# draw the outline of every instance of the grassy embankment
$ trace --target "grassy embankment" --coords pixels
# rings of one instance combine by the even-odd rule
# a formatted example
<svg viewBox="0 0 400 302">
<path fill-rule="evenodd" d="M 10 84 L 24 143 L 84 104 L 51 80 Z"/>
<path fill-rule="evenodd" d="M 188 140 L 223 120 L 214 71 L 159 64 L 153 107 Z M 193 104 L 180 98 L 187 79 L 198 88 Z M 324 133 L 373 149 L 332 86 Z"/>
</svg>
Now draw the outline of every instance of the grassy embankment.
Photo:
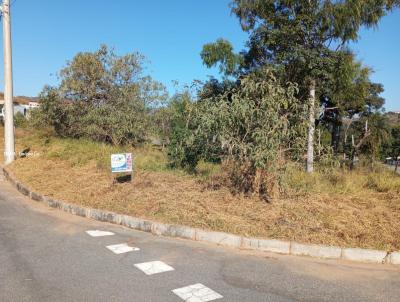
<svg viewBox="0 0 400 302">
<path fill-rule="evenodd" d="M 182 171 L 168 169 L 166 155 L 159 150 L 150 147 L 133 150 L 82 140 L 63 139 L 55 137 L 49 133 L 34 133 L 30 131 L 17 129 L 17 152 L 29 147 L 33 155 L 16 161 L 9 167 L 17 178 L 35 190 L 58 199 L 90 207 L 103 209 L 164 222 L 252 236 L 294 240 L 299 242 L 382 249 L 389 250 L 400 250 L 400 177 L 379 166 L 372 170 L 358 170 L 353 172 L 334 170 L 328 173 L 317 172 L 313 176 L 309 176 L 297 169 L 290 169 L 285 179 L 290 192 L 286 197 L 267 204 L 255 198 L 248 198 L 233 195 L 225 188 L 214 190 L 208 189 L 204 182 L 210 174 L 219 172 L 218 166 L 200 165 L 197 176 L 189 175 Z M 132 151 L 135 155 L 136 172 L 133 182 L 112 184 L 112 177 L 109 171 L 109 154 L 119 151 Z M 0 150 L 3 155 L 3 129 L 0 127 Z"/>
</svg>

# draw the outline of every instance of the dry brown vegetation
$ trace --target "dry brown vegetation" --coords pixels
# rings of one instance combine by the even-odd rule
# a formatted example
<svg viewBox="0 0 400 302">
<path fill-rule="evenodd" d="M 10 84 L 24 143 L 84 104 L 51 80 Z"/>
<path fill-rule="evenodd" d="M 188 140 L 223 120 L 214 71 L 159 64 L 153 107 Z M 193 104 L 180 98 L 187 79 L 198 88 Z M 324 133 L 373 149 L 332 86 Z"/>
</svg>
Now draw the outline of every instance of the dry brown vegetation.
<svg viewBox="0 0 400 302">
<path fill-rule="evenodd" d="M 288 169 L 284 185 L 287 189 L 287 195 L 269 204 L 256 198 L 233 195 L 225 188 L 211 189 L 206 184 L 211 174 L 221 173 L 218 166 L 202 164 L 198 167 L 199 175 L 190 175 L 182 171 L 168 169 L 166 156 L 162 151 L 148 147 L 134 150 L 136 170 L 133 182 L 113 184 L 111 175 L 108 170 L 109 154 L 123 149 L 87 141 L 56 138 L 49 133 L 34 133 L 24 130 L 17 130 L 17 151 L 30 147 L 31 156 L 19 159 L 9 167 L 15 176 L 35 190 L 58 199 L 91 207 L 104 209 L 126 214 L 174 224 L 179 224 L 250 236 L 294 240 L 299 242 L 394 250 L 400 250 L 400 177 L 379 166 L 370 170 L 318 172 L 311 177 L 306 175 L 294 166 Z M 0 149 L 4 141 L 1 138 Z M 0 128 L 1 136 L 4 130 Z"/>
</svg>

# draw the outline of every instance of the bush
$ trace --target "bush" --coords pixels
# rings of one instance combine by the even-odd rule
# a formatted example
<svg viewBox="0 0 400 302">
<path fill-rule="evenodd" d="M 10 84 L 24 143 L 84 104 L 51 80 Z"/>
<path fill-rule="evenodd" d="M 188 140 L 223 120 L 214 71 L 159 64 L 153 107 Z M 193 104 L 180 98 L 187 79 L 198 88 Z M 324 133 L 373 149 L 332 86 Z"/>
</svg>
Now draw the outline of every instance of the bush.
<svg viewBox="0 0 400 302">
<path fill-rule="evenodd" d="M 216 163 L 208 162 L 202 160 L 198 162 L 198 163 L 195 170 L 197 174 L 203 178 L 208 179 L 210 179 L 216 176 L 220 175 L 221 171 L 221 165 Z"/>
<path fill-rule="evenodd" d="M 281 86 L 275 78 L 272 72 L 264 69 L 260 72 L 243 77 L 238 85 L 222 94 L 195 103 L 184 101 L 177 103 L 177 131 L 173 132 L 170 156 L 175 164 L 183 166 L 195 167 L 199 160 L 220 161 L 224 163 L 225 169 L 229 173 L 231 186 L 242 192 L 249 193 L 255 193 L 264 198 L 271 198 L 277 190 L 279 181 L 279 175 L 278 170 L 283 168 L 286 158 L 300 158 L 304 151 L 306 128 L 306 109 L 294 96 L 297 91 L 295 85 L 289 84 L 285 87 Z"/>
<path fill-rule="evenodd" d="M 25 127 L 27 124 L 27 120 L 25 116 L 20 112 L 17 112 L 14 116 L 14 126 L 17 127 Z"/>
<path fill-rule="evenodd" d="M 59 87 L 46 87 L 40 95 L 41 107 L 33 114 L 32 122 L 37 125 L 51 125 L 55 130 L 57 134 L 63 137 L 80 138 L 87 138 L 116 145 L 131 144 L 140 144 L 148 139 L 151 132 L 151 110 L 165 99 L 165 89 L 160 83 L 153 81 L 149 76 L 142 76 L 143 64 L 143 57 L 137 53 L 120 56 L 116 55 L 104 45 L 99 50 L 93 53 L 80 53 L 75 56 L 60 73 L 61 83 Z"/>
<path fill-rule="evenodd" d="M 168 150 L 170 161 L 172 167 L 184 168 L 194 173 L 199 161 L 204 160 L 210 162 L 220 162 L 220 156 L 222 151 L 221 144 L 217 141 L 215 136 L 216 130 L 206 131 L 202 131 L 201 127 L 204 127 L 207 120 L 204 119 L 206 116 L 203 105 L 193 102 L 191 96 L 187 91 L 183 93 L 175 95 L 170 105 L 171 109 L 171 129 L 170 142 Z"/>
</svg>

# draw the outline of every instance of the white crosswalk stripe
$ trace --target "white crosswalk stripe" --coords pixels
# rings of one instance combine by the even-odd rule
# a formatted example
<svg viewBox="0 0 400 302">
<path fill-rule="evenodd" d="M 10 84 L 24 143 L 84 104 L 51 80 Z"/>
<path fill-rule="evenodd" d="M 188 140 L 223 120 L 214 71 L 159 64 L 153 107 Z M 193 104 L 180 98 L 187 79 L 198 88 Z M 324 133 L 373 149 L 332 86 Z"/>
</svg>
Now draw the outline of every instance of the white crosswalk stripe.
<svg viewBox="0 0 400 302">
<path fill-rule="evenodd" d="M 116 235 L 112 232 L 96 230 L 89 230 L 85 232 L 92 237 L 96 237 L 109 236 Z"/>
<path fill-rule="evenodd" d="M 202 284 L 198 283 L 192 285 L 172 290 L 172 292 L 183 300 L 187 302 L 206 302 L 215 300 L 223 298 L 223 296 Z M 161 261 L 149 261 L 151 262 L 146 262 L 134 264 L 134 266 L 140 270 L 147 275 L 152 275 L 176 270 L 167 264 Z M 121 243 L 119 244 L 109 245 L 105 247 L 116 254 L 121 254 L 140 250 L 139 248 L 130 246 L 126 243 Z M 85 232 L 90 236 L 95 237 L 111 236 L 115 234 L 113 232 L 97 230 L 89 230 Z"/>
<path fill-rule="evenodd" d="M 191 285 L 186 287 L 180 288 L 171 291 L 185 301 L 188 302 L 205 302 L 223 298 L 223 296 L 214 291 L 207 287 L 202 284 L 198 283 L 198 284 Z"/>
<path fill-rule="evenodd" d="M 161 261 L 151 261 L 153 262 L 148 262 L 136 264 L 133 265 L 142 271 L 147 275 L 151 275 L 165 272 L 172 271 L 175 269 Z"/>
<path fill-rule="evenodd" d="M 114 253 L 116 254 L 120 254 L 135 251 L 139 251 L 140 249 L 136 247 L 132 247 L 125 243 L 121 243 L 123 244 L 110 245 L 105 247 Z"/>
</svg>

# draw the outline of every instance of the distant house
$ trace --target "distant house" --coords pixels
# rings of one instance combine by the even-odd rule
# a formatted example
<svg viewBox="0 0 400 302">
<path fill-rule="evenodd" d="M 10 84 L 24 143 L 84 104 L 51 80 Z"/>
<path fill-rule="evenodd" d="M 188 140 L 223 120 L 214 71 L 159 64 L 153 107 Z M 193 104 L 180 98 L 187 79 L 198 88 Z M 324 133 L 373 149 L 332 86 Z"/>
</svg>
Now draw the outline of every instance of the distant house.
<svg viewBox="0 0 400 302">
<path fill-rule="evenodd" d="M 28 105 L 29 109 L 39 108 L 38 107 L 40 106 L 38 102 L 34 101 L 30 101 Z"/>
<path fill-rule="evenodd" d="M 26 117 L 29 111 L 29 110 L 28 106 L 19 104 L 15 102 L 14 103 L 14 115 L 18 113 L 20 113 L 24 115 Z M 0 115 L 0 119 L 4 119 L 5 113 L 4 100 L 0 100 L 0 106 L 1 110 Z"/>
<path fill-rule="evenodd" d="M 14 115 L 18 113 L 22 114 L 26 117 L 28 117 L 29 111 L 40 106 L 40 105 L 36 98 L 22 97 L 14 97 Z M 4 102 L 4 94 L 0 92 L 0 120 L 4 120 L 5 113 Z"/>
</svg>

